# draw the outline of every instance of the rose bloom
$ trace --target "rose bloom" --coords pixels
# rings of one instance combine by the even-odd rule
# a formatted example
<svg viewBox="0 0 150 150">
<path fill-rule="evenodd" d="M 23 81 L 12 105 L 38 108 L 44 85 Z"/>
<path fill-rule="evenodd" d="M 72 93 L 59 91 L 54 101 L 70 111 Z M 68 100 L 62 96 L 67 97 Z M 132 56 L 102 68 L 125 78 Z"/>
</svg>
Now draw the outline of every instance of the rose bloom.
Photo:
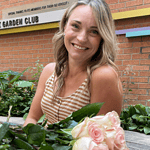
<svg viewBox="0 0 150 150">
<path fill-rule="evenodd" d="M 84 136 L 88 136 L 88 131 L 87 127 L 89 126 L 87 126 L 89 119 L 90 118 L 86 117 L 83 122 L 82 122 L 73 128 L 72 132 L 71 130 L 72 137 L 76 139 Z"/>
<path fill-rule="evenodd" d="M 116 149 L 120 150 L 127 149 L 125 139 L 124 131 L 120 126 L 118 129 L 117 127 L 116 134 L 114 143 L 116 148 Z"/>
<path fill-rule="evenodd" d="M 73 146 L 72 150 L 109 150 L 107 145 L 104 143 L 97 145 L 94 141 L 93 142 L 91 137 L 90 137 L 82 137 L 76 141 Z"/>
<path fill-rule="evenodd" d="M 82 137 L 76 141 L 73 146 L 73 149 L 71 150 L 92 150 L 94 146 L 97 146 L 97 144 L 93 142 L 91 137 Z"/>
<path fill-rule="evenodd" d="M 105 137 L 105 135 L 104 128 L 102 128 L 97 124 L 94 122 L 89 122 L 88 125 L 88 131 L 89 135 L 93 140 L 96 144 L 98 144 L 102 142 L 103 142 L 103 141 Z"/>
<path fill-rule="evenodd" d="M 109 150 L 108 146 L 105 144 L 100 144 L 96 146 L 91 150 Z"/>
<path fill-rule="evenodd" d="M 113 112 L 109 112 L 105 115 L 108 116 L 111 122 L 112 122 L 112 126 L 115 127 L 120 127 L 121 121 L 120 123 L 120 119 L 117 113 L 118 112 L 112 111 Z"/>
</svg>

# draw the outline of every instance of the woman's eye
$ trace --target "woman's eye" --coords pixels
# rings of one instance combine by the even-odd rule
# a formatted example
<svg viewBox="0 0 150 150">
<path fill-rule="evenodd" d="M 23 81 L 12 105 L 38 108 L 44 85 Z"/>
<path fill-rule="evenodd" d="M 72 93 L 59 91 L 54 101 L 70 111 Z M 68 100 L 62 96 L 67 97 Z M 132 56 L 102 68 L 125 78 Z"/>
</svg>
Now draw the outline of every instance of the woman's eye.
<svg viewBox="0 0 150 150">
<path fill-rule="evenodd" d="M 98 36 L 99 32 L 97 30 L 94 30 L 90 31 L 94 34 L 97 34 Z"/>
<path fill-rule="evenodd" d="M 77 24 L 73 24 L 72 26 L 77 29 L 79 28 Z"/>
</svg>

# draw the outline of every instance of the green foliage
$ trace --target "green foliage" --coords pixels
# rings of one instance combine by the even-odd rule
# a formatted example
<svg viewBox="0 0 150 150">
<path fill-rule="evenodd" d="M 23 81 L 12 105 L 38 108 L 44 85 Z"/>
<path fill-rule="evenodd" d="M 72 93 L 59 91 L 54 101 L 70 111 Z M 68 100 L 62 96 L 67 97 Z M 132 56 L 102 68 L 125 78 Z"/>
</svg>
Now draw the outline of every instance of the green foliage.
<svg viewBox="0 0 150 150">
<path fill-rule="evenodd" d="M 150 107 L 142 105 L 143 104 L 138 104 L 134 106 L 131 105 L 127 107 L 129 108 L 127 108 L 122 111 L 120 116 L 121 124 L 123 128 L 123 129 L 127 130 L 131 130 L 139 132 L 142 132 L 146 134 L 150 134 Z"/>
<path fill-rule="evenodd" d="M 33 80 L 30 81 L 33 82 L 37 85 L 37 84 L 39 80 L 40 74 L 41 74 L 44 67 L 43 64 L 39 64 L 39 60 L 37 60 L 35 65 L 36 66 L 29 69 L 31 74 L 33 74 L 32 77 L 33 78 L 35 79 Z"/>
<path fill-rule="evenodd" d="M 0 126 L 0 131 L 4 131 L 0 135 L 0 150 L 2 149 L 9 150 L 15 150 L 19 149 L 30 150 L 69 150 L 73 149 L 71 144 L 74 141 L 71 135 L 72 134 L 68 134 L 72 129 L 72 128 L 78 124 L 79 123 L 75 121 L 77 117 L 78 119 L 76 120 L 80 120 L 82 119 L 88 115 L 89 116 L 98 114 L 97 113 L 103 104 L 101 103 L 93 103 L 95 104 L 90 104 L 75 112 L 70 115 L 65 119 L 59 122 L 52 124 L 48 126 L 48 129 L 45 129 L 43 125 L 33 124 L 29 124 L 23 128 L 21 127 L 11 128 L 8 123 L 5 123 Z M 87 112 L 87 114 L 85 113 L 82 112 Z"/>
<path fill-rule="evenodd" d="M 16 117 L 23 116 L 29 110 L 33 97 L 35 93 L 35 88 L 33 88 L 33 83 L 28 81 L 21 80 L 19 79 L 27 69 L 26 69 L 21 73 L 14 72 L 10 70 L 2 72 L 0 72 L 0 90 L 1 88 L 0 97 L 0 116 L 7 116 L 8 112 L 10 106 L 12 106 L 11 115 Z"/>
</svg>

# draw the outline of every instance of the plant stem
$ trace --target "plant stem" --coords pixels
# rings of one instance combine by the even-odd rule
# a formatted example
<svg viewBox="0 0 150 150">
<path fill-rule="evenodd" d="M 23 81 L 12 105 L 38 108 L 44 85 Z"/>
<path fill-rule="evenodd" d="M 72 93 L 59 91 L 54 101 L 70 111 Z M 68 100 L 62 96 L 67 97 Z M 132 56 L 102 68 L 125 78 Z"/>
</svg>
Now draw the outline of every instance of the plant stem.
<svg viewBox="0 0 150 150">
<path fill-rule="evenodd" d="M 12 106 L 9 106 L 8 117 L 7 116 L 7 121 L 8 123 L 11 115 L 11 112 Z"/>
</svg>

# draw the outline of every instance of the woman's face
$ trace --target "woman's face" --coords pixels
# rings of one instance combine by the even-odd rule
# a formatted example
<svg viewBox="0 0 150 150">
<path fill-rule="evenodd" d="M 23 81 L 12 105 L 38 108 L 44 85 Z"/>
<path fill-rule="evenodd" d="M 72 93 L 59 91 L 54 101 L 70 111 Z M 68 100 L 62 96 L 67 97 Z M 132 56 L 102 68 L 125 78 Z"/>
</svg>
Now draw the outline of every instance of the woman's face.
<svg viewBox="0 0 150 150">
<path fill-rule="evenodd" d="M 72 13 L 69 18 L 68 21 L 65 26 L 64 31 L 65 35 L 64 39 L 64 43 L 68 52 L 69 61 L 74 60 L 77 62 L 77 61 L 80 63 L 86 63 L 96 52 L 98 50 L 101 39 L 95 19 L 93 14 L 92 9 L 90 6 L 83 5 L 76 7 L 72 12 Z"/>
</svg>

